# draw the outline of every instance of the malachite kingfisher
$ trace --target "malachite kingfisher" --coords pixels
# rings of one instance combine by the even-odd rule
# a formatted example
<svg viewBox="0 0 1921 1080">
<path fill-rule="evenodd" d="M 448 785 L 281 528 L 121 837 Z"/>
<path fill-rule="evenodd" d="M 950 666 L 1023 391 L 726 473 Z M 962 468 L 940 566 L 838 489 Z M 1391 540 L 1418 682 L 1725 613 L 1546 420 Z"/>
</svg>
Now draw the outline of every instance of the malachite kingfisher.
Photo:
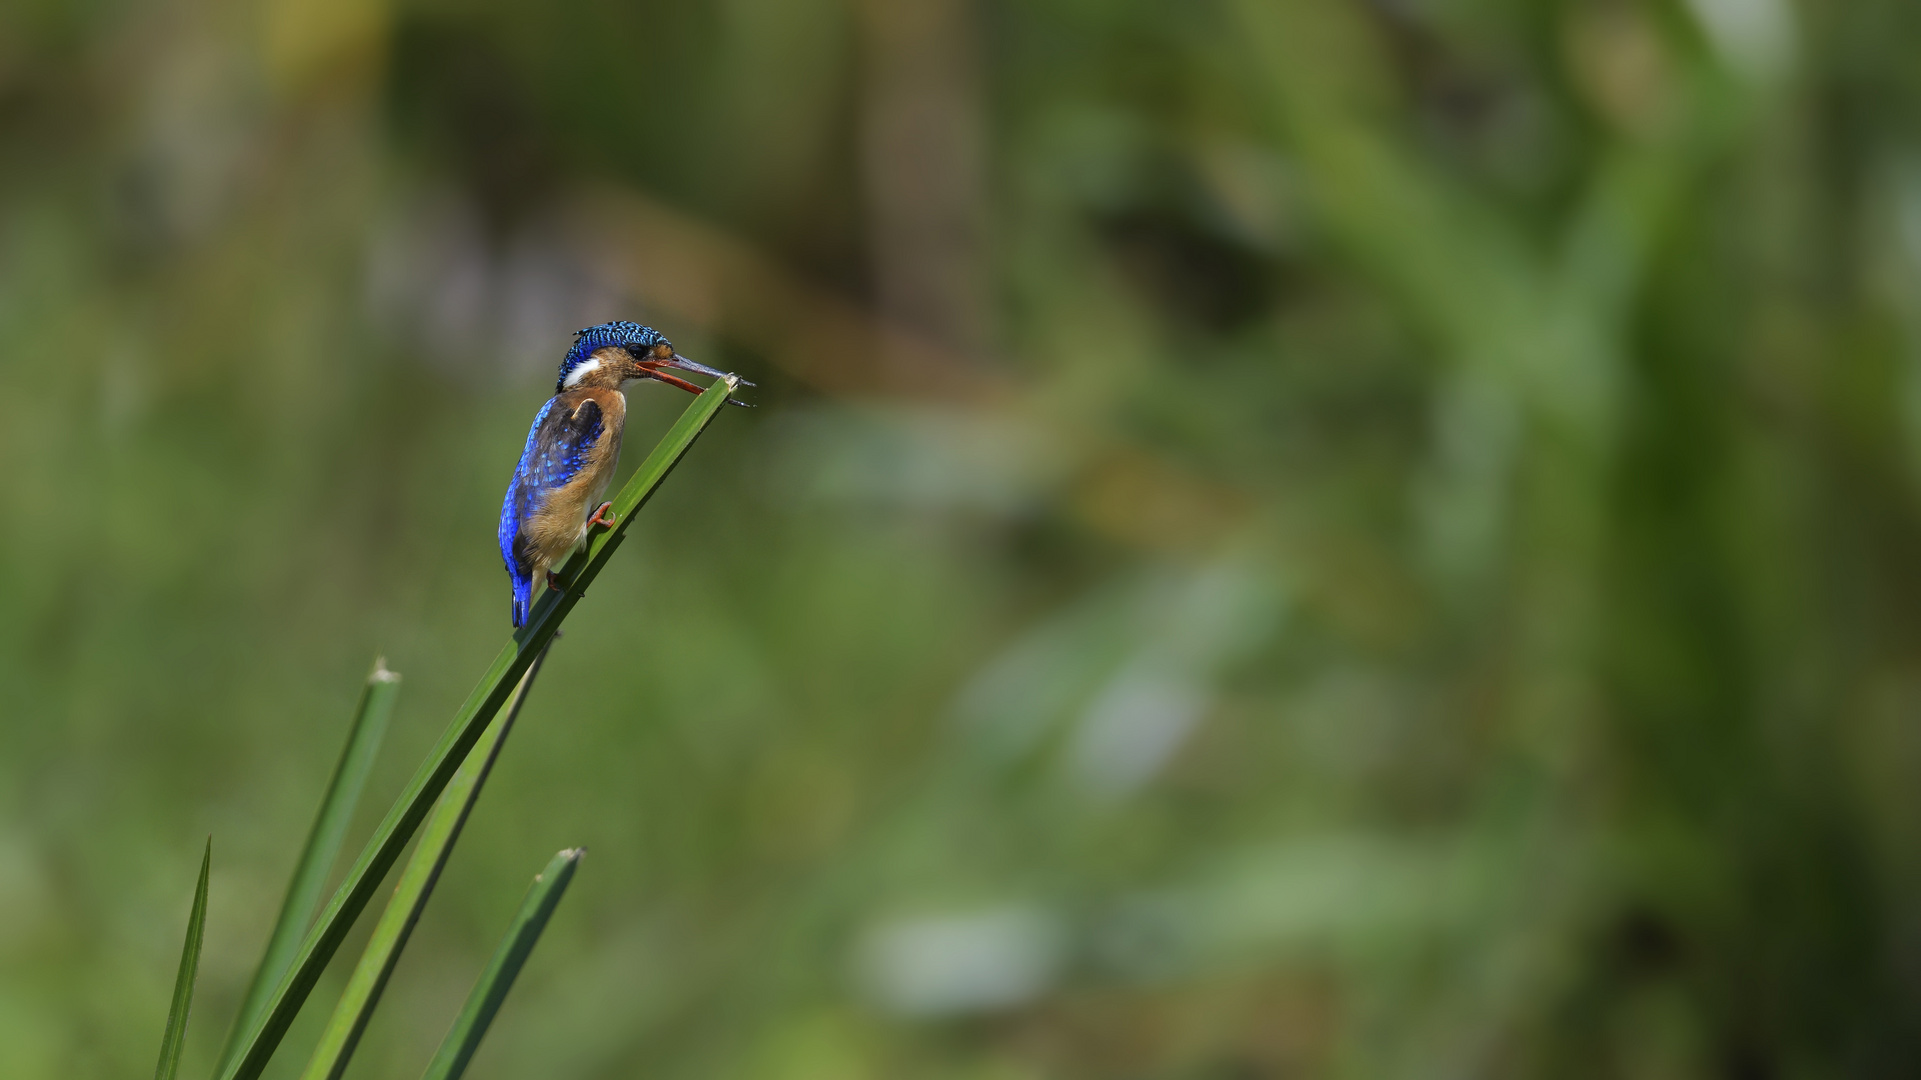
<svg viewBox="0 0 1921 1080">
<path fill-rule="evenodd" d="M 654 379 L 699 395 L 702 388 L 669 372 L 674 369 L 755 385 L 730 373 L 715 370 L 678 355 L 671 342 L 653 328 L 632 322 L 611 322 L 580 330 L 561 364 L 554 395 L 537 413 L 503 501 L 496 539 L 512 585 L 512 620 L 516 629 L 526 624 L 537 579 L 544 577 L 550 588 L 560 587 L 552 570 L 586 539 L 592 527 L 613 525 L 612 504 L 600 501 L 616 470 L 626 413 L 622 384 L 632 379 Z"/>
</svg>

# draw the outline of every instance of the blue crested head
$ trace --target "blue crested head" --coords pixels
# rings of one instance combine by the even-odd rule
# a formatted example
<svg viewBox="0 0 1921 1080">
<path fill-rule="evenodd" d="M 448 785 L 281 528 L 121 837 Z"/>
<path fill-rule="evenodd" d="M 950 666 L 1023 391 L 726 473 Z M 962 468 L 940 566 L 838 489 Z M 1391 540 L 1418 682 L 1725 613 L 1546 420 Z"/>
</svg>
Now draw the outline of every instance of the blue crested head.
<svg viewBox="0 0 1921 1080">
<path fill-rule="evenodd" d="M 565 387 L 569 375 L 577 368 L 591 359 L 596 351 L 611 346 L 626 348 L 635 358 L 646 355 L 660 345 L 666 345 L 665 356 L 672 356 L 672 345 L 666 338 L 653 328 L 630 321 L 614 321 L 579 330 L 559 369 L 556 386 L 557 393 Z"/>
</svg>

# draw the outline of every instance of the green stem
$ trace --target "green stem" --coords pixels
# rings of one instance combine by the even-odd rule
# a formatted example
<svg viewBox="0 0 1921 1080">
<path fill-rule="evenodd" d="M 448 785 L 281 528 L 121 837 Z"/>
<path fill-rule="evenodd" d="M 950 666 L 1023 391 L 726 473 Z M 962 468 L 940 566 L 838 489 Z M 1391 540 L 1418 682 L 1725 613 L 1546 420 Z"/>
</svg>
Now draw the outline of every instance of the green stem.
<svg viewBox="0 0 1921 1080">
<path fill-rule="evenodd" d="M 429 897 L 547 654 L 543 649 L 517 685 L 510 703 L 487 727 L 440 796 L 422 828 L 419 841 L 401 873 L 396 889 L 374 930 L 303 1075 L 303 1080 L 337 1080 L 344 1072 L 390 976 Z"/>
<path fill-rule="evenodd" d="M 157 1080 L 172 1080 L 177 1073 L 187 1027 L 203 939 L 210 871 L 211 841 L 209 837 L 205 849 L 172 999 L 163 1035 L 163 1041 L 155 1076 Z"/>
<path fill-rule="evenodd" d="M 728 399 L 734 385 L 722 379 L 697 398 L 656 447 L 613 503 L 618 518 L 613 528 L 594 534 L 585 552 L 575 554 L 561 574 L 566 587 L 542 594 L 526 623 L 498 655 L 379 826 L 303 942 L 294 964 L 281 980 L 267 1008 L 221 1076 L 221 1080 L 257 1080 L 337 948 L 457 768 L 539 652 L 544 648 L 618 546 L 633 518 Z"/>
<path fill-rule="evenodd" d="M 566 889 L 584 850 L 576 848 L 559 851 L 541 874 L 535 878 L 514 921 L 424 1075 L 424 1080 L 459 1080 Z"/>
<path fill-rule="evenodd" d="M 305 845 L 298 860 L 282 906 L 260 962 L 252 978 L 221 1055 L 219 1069 L 224 1070 L 233 1057 L 243 1036 L 266 1009 L 272 991 L 286 972 L 324 894 L 325 878 L 336 860 L 388 726 L 399 689 L 400 675 L 387 670 L 382 659 L 377 661 L 366 682 L 350 727 L 348 737 Z"/>
</svg>

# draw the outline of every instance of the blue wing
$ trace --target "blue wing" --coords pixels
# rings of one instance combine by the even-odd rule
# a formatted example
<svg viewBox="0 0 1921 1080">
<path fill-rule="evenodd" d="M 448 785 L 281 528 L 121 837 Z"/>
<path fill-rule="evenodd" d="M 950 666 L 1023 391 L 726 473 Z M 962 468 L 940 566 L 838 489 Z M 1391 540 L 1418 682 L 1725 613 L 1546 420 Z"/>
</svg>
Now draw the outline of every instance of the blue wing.
<svg viewBox="0 0 1921 1080">
<path fill-rule="evenodd" d="M 535 418 L 504 500 L 496 538 L 513 587 L 513 621 L 516 628 L 524 625 L 530 608 L 534 582 L 533 553 L 525 532 L 527 523 L 552 491 L 565 485 L 585 466 L 588 455 L 604 431 L 604 416 L 598 404 L 590 398 L 571 408 L 559 405 L 559 396 L 548 401 Z"/>
</svg>

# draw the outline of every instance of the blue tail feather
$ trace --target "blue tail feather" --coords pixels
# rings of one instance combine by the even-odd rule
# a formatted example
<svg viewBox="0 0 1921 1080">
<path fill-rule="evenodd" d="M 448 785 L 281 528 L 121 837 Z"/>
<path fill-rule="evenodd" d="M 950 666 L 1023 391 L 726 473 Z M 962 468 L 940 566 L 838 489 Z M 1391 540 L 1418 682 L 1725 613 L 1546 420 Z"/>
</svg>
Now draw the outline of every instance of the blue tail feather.
<svg viewBox="0 0 1921 1080">
<path fill-rule="evenodd" d="M 513 583 L 512 619 L 513 625 L 517 630 L 525 625 L 530 611 L 532 591 L 532 581 L 515 575 Z"/>
</svg>

